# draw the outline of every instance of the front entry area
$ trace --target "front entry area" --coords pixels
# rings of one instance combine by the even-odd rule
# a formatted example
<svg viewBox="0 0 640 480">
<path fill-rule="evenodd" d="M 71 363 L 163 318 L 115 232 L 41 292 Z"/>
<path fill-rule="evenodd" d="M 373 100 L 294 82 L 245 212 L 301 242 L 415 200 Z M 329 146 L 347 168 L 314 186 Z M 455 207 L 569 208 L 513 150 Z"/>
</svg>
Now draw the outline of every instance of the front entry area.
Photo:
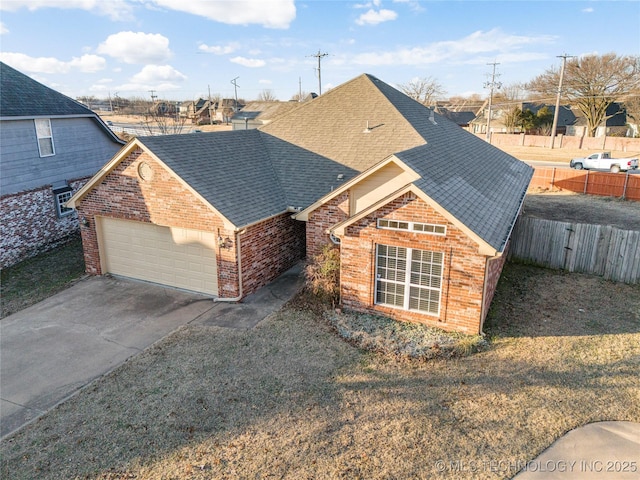
<svg viewBox="0 0 640 480">
<path fill-rule="evenodd" d="M 104 273 L 110 273 L 215 296 L 218 294 L 216 253 L 216 235 L 211 232 L 164 226 L 148 223 L 103 217 L 97 217 L 97 225 L 101 260 Z"/>
</svg>

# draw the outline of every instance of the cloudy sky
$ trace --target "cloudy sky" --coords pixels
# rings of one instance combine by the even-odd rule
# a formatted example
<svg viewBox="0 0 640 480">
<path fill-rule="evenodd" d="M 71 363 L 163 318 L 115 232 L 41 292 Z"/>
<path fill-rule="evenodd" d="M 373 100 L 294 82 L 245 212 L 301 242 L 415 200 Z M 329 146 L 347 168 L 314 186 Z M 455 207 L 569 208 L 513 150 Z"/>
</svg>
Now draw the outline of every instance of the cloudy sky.
<svg viewBox="0 0 640 480">
<path fill-rule="evenodd" d="M 234 88 L 230 81 L 237 78 L 238 96 L 251 101 L 267 88 L 280 100 L 288 100 L 301 89 L 305 92 L 318 91 L 317 54 L 322 54 L 321 73 L 323 92 L 366 71 L 395 86 L 429 76 L 443 85 L 448 95 L 487 94 L 484 85 L 495 61 L 502 84 L 527 81 L 551 66 L 560 66 L 559 54 L 581 55 L 593 53 L 640 54 L 640 2 L 634 1 L 485 1 L 479 0 L 451 1 L 381 0 L 365 1 L 301 0 L 0 0 L 0 60 L 69 96 L 93 96 L 150 97 L 152 89 L 158 97 L 173 100 L 188 100 L 211 93 L 233 98 Z"/>
</svg>

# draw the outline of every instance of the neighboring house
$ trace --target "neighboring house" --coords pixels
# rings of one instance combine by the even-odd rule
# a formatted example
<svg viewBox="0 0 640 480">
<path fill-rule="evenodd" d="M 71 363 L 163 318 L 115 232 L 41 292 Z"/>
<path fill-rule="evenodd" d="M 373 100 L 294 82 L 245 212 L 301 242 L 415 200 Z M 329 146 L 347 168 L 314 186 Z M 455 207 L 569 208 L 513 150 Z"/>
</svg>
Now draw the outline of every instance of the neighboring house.
<svg viewBox="0 0 640 480">
<path fill-rule="evenodd" d="M 341 254 L 341 299 L 345 307 L 468 333 L 480 333 L 505 259 L 510 235 L 519 214 L 532 173 L 532 168 L 472 135 L 377 78 L 364 74 L 277 118 L 260 129 L 134 139 L 68 202 L 79 213 L 88 274 L 112 273 L 206 293 L 220 300 L 236 301 L 272 280 L 302 258 L 318 254 L 326 244 L 339 246 Z"/>
<path fill-rule="evenodd" d="M 277 117 L 299 106 L 299 103 L 294 101 L 284 102 L 274 101 L 268 102 L 252 102 L 245 106 L 231 118 L 232 130 L 240 130 L 255 129 L 267 124 L 272 121 Z"/>
<path fill-rule="evenodd" d="M 77 214 L 65 205 L 70 196 L 104 165 L 124 144 L 96 114 L 78 102 L 43 85 L 5 64 L 0 62 L 0 267 L 4 268 L 55 244 L 78 230 Z"/>
<path fill-rule="evenodd" d="M 510 108 L 500 104 L 492 105 L 490 129 L 492 133 L 522 133 L 522 126 L 508 127 L 504 122 L 505 117 L 510 114 Z M 566 105 L 561 105 L 559 111 L 557 128 L 558 134 L 569 134 L 570 128 L 576 121 L 576 116 L 570 106 Z M 488 103 L 475 118 L 470 123 L 469 130 L 475 134 L 486 133 L 488 114 Z M 515 106 L 523 112 L 530 110 L 535 116 L 545 106 L 552 115 L 555 111 L 555 105 L 550 105 L 542 103 L 530 102 L 522 102 Z"/>
<path fill-rule="evenodd" d="M 618 136 L 623 137 L 628 135 L 630 128 L 627 122 L 627 117 L 625 107 L 619 103 L 615 102 L 606 107 L 606 120 L 596 130 L 594 137 L 613 136 Z M 567 135 L 583 137 L 588 136 L 588 123 L 586 118 L 579 109 L 574 107 L 572 109 L 574 116 L 574 120 L 567 129 Z"/>
<path fill-rule="evenodd" d="M 476 118 L 476 114 L 472 111 L 456 111 L 450 110 L 445 107 L 440 107 L 436 106 L 434 110 L 440 115 L 450 120 L 458 125 L 463 128 L 468 128 L 471 122 Z"/>
</svg>

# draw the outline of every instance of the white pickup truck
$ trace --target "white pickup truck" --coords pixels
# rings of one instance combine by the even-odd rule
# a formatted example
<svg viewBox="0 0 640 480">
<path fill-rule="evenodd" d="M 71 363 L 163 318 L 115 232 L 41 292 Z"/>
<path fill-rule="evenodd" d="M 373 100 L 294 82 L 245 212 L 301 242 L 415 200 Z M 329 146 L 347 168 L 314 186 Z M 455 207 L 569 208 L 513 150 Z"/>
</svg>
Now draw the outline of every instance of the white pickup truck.
<svg viewBox="0 0 640 480">
<path fill-rule="evenodd" d="M 583 158 L 575 158 L 570 161 L 570 167 L 576 169 L 601 169 L 616 173 L 622 171 L 634 170 L 638 168 L 638 158 L 612 158 L 610 152 L 601 152 L 599 153 L 595 153 Z"/>
</svg>

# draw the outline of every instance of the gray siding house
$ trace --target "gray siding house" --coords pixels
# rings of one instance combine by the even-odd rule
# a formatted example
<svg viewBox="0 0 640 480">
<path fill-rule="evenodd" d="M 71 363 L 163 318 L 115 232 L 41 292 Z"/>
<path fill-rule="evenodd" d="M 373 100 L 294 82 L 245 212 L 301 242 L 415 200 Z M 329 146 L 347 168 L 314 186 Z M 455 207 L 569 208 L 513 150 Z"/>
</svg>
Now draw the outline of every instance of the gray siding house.
<svg viewBox="0 0 640 480">
<path fill-rule="evenodd" d="M 9 266 L 65 240 L 79 228 L 77 216 L 73 210 L 65 207 L 64 203 L 121 148 L 123 143 L 95 113 L 74 100 L 39 83 L 0 61 L 0 269 Z"/>
</svg>

